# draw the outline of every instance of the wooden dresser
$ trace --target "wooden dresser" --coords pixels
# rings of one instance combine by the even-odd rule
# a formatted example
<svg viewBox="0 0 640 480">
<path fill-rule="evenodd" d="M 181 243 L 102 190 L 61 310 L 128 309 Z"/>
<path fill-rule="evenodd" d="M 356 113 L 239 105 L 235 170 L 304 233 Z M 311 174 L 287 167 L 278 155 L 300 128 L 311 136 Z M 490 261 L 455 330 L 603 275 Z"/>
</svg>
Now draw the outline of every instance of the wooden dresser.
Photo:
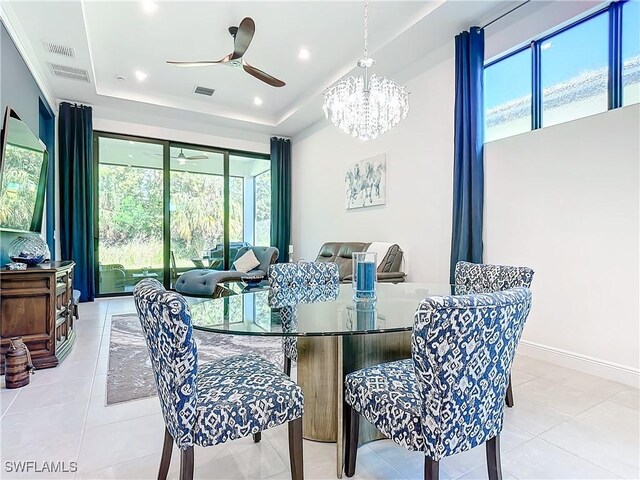
<svg viewBox="0 0 640 480">
<path fill-rule="evenodd" d="M 0 346 L 1 358 L 0 373 L 4 373 L 4 361 L 10 337 L 21 337 L 30 351 L 34 366 L 39 369 L 54 367 L 71 351 L 75 338 L 72 298 L 73 290 L 73 275 L 75 263 L 70 261 L 45 263 L 19 271 L 0 270 Z"/>
</svg>

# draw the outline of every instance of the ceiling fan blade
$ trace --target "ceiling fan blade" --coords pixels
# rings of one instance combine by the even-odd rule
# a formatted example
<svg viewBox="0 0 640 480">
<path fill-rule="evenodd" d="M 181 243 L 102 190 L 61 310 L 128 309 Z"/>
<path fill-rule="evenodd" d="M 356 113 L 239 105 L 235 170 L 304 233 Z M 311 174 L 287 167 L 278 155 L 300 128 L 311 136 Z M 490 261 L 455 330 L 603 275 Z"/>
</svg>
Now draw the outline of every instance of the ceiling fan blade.
<svg viewBox="0 0 640 480">
<path fill-rule="evenodd" d="M 205 155 L 196 155 L 192 156 L 187 156 L 186 158 L 189 160 L 201 160 L 208 159 L 209 157 Z"/>
<path fill-rule="evenodd" d="M 195 67 L 208 66 L 228 62 L 231 57 L 231 53 L 220 60 L 216 61 L 196 61 L 192 62 L 186 61 L 168 61 L 165 63 L 172 65 L 180 67 Z"/>
<path fill-rule="evenodd" d="M 240 58 L 244 55 L 251 42 L 255 32 L 255 23 L 250 17 L 246 17 L 241 22 L 235 35 L 234 46 L 234 51 L 231 57 L 232 60 Z"/>
<path fill-rule="evenodd" d="M 286 85 L 285 82 L 274 77 L 261 70 L 246 63 L 244 63 L 243 68 L 246 72 L 264 82 L 274 87 L 282 87 Z"/>
</svg>

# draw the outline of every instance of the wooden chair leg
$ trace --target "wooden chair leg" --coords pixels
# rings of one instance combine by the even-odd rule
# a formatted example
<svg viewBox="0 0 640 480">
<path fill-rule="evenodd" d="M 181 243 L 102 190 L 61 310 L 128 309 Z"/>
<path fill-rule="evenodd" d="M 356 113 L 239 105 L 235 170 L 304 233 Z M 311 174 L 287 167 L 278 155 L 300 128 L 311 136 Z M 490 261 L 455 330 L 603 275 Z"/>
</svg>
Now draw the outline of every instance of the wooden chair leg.
<svg viewBox="0 0 640 480">
<path fill-rule="evenodd" d="M 193 445 L 184 450 L 181 451 L 180 474 L 180 480 L 193 480 L 194 468 L 194 456 Z"/>
<path fill-rule="evenodd" d="M 345 473 L 347 477 L 352 477 L 355 473 L 359 435 L 359 426 L 360 414 L 348 404 L 345 401 L 344 408 L 344 417 L 346 437 L 345 446 Z"/>
<path fill-rule="evenodd" d="M 424 467 L 424 480 L 439 480 L 439 462 L 431 459 L 425 456 Z"/>
<path fill-rule="evenodd" d="M 174 441 L 169 431 L 165 427 L 165 431 L 164 440 L 161 461 L 158 474 L 158 480 L 166 480 L 168 472 L 170 465 L 172 450 Z"/>
<path fill-rule="evenodd" d="M 505 401 L 507 407 L 513 407 L 514 405 L 513 395 L 511 377 L 511 373 L 509 376 L 508 384 Z"/>
<path fill-rule="evenodd" d="M 499 434 L 486 442 L 486 453 L 488 470 L 488 474 L 489 480 L 502 480 L 501 462 L 500 455 L 500 447 Z"/>
<path fill-rule="evenodd" d="M 304 480 L 303 448 L 302 417 L 298 419 L 288 422 L 288 438 L 291 475 L 292 480 Z"/>
<path fill-rule="evenodd" d="M 291 368 L 292 362 L 290 358 L 285 355 L 284 360 L 284 373 L 288 376 L 292 375 L 291 374 Z"/>
<path fill-rule="evenodd" d="M 259 443 L 261 440 L 261 432 L 258 432 L 253 434 L 253 439 L 255 443 Z"/>
</svg>

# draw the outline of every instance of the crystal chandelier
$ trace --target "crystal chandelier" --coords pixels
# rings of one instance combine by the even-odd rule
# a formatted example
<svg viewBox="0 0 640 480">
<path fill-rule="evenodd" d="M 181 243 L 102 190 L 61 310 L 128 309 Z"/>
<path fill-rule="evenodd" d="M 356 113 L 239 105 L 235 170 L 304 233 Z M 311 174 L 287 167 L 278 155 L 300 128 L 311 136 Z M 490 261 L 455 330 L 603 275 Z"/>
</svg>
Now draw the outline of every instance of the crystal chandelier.
<svg viewBox="0 0 640 480">
<path fill-rule="evenodd" d="M 365 0 L 364 17 L 364 57 L 357 62 L 358 66 L 365 69 L 365 75 L 356 77 L 351 76 L 340 81 L 329 89 L 325 94 L 323 109 L 326 117 L 335 125 L 347 133 L 364 141 L 374 139 L 392 128 L 406 117 L 409 109 L 408 94 L 403 87 L 393 81 L 386 78 L 368 74 L 368 69 L 373 66 L 374 60 L 368 56 L 368 1 Z"/>
</svg>

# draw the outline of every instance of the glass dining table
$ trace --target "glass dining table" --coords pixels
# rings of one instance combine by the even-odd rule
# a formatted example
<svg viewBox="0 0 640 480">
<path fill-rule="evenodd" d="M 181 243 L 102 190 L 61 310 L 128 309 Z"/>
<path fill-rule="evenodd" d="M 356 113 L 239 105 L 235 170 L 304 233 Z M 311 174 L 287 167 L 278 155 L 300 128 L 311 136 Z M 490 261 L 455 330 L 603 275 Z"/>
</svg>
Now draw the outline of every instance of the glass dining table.
<svg viewBox="0 0 640 480">
<path fill-rule="evenodd" d="M 297 365 L 296 380 L 303 390 L 305 398 L 305 413 L 303 419 L 304 438 L 317 441 L 337 443 L 337 475 L 342 476 L 343 400 L 343 381 L 347 373 L 369 366 L 410 357 L 411 335 L 415 313 L 420 301 L 429 296 L 461 293 L 460 288 L 449 284 L 405 283 L 393 284 L 379 283 L 375 302 L 354 300 L 354 291 L 351 284 L 303 290 L 289 289 L 265 289 L 244 293 L 242 289 L 230 290 L 230 295 L 220 298 L 187 298 L 190 304 L 193 328 L 217 334 L 267 336 L 295 339 L 297 346 Z M 384 437 L 365 421 L 360 423 L 360 442 L 364 443 Z"/>
</svg>

